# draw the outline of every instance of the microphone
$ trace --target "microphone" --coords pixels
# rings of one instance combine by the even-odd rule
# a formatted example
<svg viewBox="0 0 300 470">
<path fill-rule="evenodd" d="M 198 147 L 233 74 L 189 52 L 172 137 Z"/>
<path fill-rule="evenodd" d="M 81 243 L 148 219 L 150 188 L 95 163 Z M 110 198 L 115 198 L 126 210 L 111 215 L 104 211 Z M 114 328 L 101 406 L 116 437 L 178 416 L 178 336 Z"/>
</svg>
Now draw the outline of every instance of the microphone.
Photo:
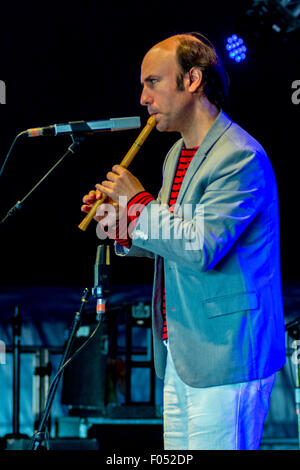
<svg viewBox="0 0 300 470">
<path fill-rule="evenodd" d="M 102 131 L 117 131 L 138 128 L 141 126 L 140 117 L 125 117 L 123 118 L 112 118 L 108 120 L 94 121 L 73 121 L 63 124 L 56 124 L 45 127 L 33 128 L 23 131 L 22 134 L 28 137 L 49 136 L 68 135 L 72 134 L 91 133 Z"/>
<path fill-rule="evenodd" d="M 110 245 L 99 245 L 97 248 L 96 259 L 94 267 L 94 287 L 92 290 L 92 294 L 96 299 L 96 307 L 97 319 L 99 320 L 101 316 L 105 313 L 106 309 L 106 297 L 109 292 L 109 283 L 110 261 Z"/>
</svg>

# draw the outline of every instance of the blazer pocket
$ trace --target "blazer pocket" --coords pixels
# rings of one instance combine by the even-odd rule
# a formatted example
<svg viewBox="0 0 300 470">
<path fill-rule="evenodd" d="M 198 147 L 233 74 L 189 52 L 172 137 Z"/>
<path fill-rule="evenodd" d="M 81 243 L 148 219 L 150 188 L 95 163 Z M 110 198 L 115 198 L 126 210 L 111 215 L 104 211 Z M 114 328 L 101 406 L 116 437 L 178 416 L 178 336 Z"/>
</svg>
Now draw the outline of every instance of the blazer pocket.
<svg viewBox="0 0 300 470">
<path fill-rule="evenodd" d="M 256 292 L 248 292 L 217 297 L 203 301 L 204 309 L 207 314 L 208 318 L 211 318 L 224 315 L 247 310 L 257 309 L 259 304 L 258 299 Z"/>
</svg>

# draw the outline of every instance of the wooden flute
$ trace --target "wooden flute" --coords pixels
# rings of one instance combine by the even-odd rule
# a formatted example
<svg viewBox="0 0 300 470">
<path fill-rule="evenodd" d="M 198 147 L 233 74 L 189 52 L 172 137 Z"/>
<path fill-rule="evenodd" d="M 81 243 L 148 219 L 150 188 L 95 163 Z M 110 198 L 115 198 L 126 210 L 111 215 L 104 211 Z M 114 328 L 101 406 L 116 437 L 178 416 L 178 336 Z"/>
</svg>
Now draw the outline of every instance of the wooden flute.
<svg viewBox="0 0 300 470">
<path fill-rule="evenodd" d="M 119 165 L 127 169 L 133 159 L 155 126 L 156 122 L 154 116 L 150 116 L 145 127 L 144 127 L 135 141 Z M 91 221 L 95 215 L 98 208 L 106 199 L 107 197 L 104 193 L 102 198 L 96 201 L 89 212 L 86 216 L 78 226 L 82 231 L 86 231 Z"/>
</svg>

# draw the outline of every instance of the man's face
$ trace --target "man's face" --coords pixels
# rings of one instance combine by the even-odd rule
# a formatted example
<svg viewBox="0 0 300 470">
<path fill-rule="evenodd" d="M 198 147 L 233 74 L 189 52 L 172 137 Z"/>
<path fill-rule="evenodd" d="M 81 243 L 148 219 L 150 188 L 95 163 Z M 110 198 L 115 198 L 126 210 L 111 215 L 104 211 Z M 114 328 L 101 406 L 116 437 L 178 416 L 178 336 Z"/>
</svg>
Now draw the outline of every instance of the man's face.
<svg viewBox="0 0 300 470">
<path fill-rule="evenodd" d="M 157 129 L 160 131 L 175 131 L 182 132 L 191 104 L 191 95 L 188 91 L 187 78 L 184 79 L 184 87 L 183 91 L 178 90 L 176 79 L 180 71 L 175 55 L 175 49 L 169 48 L 154 47 L 146 55 L 142 63 L 141 70 L 141 81 L 143 88 L 140 101 L 142 105 L 147 106 L 150 115 L 154 114 L 157 122 Z"/>
</svg>

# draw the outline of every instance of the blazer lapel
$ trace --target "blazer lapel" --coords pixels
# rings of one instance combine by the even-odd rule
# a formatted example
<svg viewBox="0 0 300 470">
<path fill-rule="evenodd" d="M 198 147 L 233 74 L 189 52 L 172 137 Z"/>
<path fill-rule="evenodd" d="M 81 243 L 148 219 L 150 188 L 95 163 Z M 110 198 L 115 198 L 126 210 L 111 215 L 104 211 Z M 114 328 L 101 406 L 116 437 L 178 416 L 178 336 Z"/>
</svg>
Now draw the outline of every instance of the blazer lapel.
<svg viewBox="0 0 300 470">
<path fill-rule="evenodd" d="M 180 191 L 178 195 L 177 203 L 180 204 L 183 199 L 190 182 L 196 173 L 211 149 L 219 139 L 230 126 L 232 122 L 224 112 L 220 111 L 220 112 L 217 118 L 207 134 L 192 160 L 182 183 Z M 183 139 L 180 139 L 171 150 L 167 158 L 165 165 L 162 191 L 161 192 L 161 202 L 168 204 L 178 162 L 183 144 Z"/>
<path fill-rule="evenodd" d="M 182 202 L 191 180 L 197 172 L 203 162 L 206 158 L 212 148 L 230 126 L 232 122 L 224 112 L 220 111 L 218 116 L 214 123 L 211 127 L 193 158 L 190 164 L 185 176 L 180 190 L 178 195 L 177 202 L 178 204 L 183 203 Z M 182 146 L 181 144 L 180 151 L 181 151 Z M 177 164 L 178 157 L 176 161 Z M 175 169 L 176 172 L 176 166 Z"/>
</svg>

